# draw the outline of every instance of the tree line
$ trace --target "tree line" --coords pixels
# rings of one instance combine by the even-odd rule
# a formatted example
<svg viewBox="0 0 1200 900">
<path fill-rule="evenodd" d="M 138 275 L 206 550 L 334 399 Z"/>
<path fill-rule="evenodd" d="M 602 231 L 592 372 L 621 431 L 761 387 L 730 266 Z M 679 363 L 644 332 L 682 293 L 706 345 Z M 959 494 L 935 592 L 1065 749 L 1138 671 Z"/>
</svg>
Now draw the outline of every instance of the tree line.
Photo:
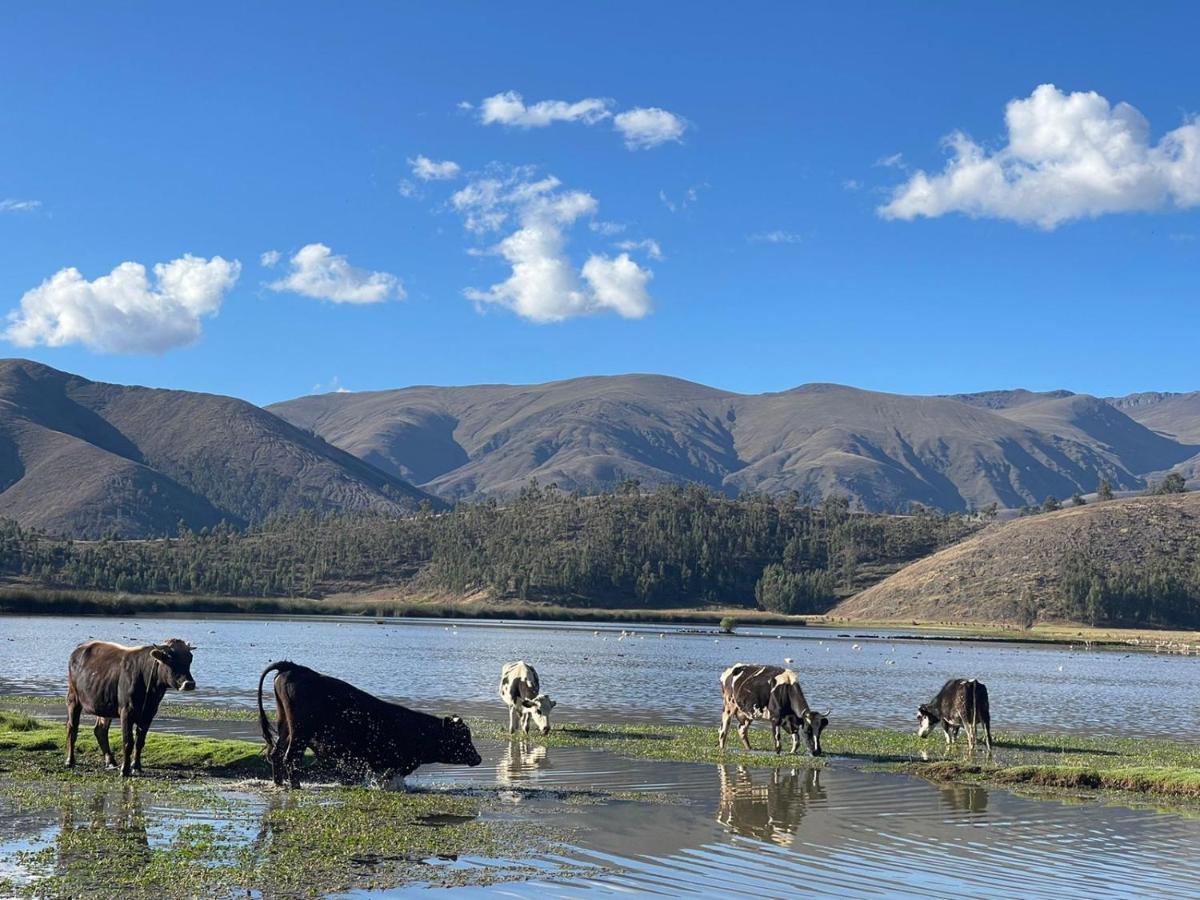
<svg viewBox="0 0 1200 900">
<path fill-rule="evenodd" d="M 150 540 L 62 541 L 9 522 L 0 523 L 0 573 L 50 587 L 138 593 L 173 593 L 253 597 L 320 597 L 329 593 L 380 587 L 550 601 L 577 606 L 666 607 L 718 603 L 789 613 L 819 612 L 908 562 L 962 538 L 980 526 L 974 517 L 919 510 L 909 517 L 855 512 L 843 497 L 805 504 L 798 495 L 727 497 L 701 485 L 668 485 L 649 492 L 630 482 L 611 492 L 585 496 L 531 483 L 510 500 L 464 503 L 445 513 L 427 509 L 410 516 L 302 513 L 239 529 L 226 524 L 194 533 L 181 525 L 178 537 Z"/>
</svg>

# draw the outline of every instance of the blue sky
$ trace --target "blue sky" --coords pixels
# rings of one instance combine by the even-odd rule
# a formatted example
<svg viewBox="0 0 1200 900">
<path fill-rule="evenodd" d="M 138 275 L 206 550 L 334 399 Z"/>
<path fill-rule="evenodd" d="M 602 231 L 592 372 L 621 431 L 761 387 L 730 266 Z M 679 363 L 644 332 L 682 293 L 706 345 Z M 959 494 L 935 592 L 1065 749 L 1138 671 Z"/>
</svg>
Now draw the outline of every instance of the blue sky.
<svg viewBox="0 0 1200 900">
<path fill-rule="evenodd" d="M 1020 387 L 1099 393 L 1200 389 L 1194 338 L 1200 246 L 1200 59 L 1192 46 L 1200 15 L 1193 4 L 766 5 L 753 10 L 722 4 L 224 4 L 197 5 L 26 5 L 6 10 L 0 28 L 0 312 L 10 314 L 1 351 L 104 380 L 220 392 L 266 403 L 323 389 L 540 381 L 590 374 L 657 371 L 749 393 L 825 380 L 908 394 Z"/>
</svg>

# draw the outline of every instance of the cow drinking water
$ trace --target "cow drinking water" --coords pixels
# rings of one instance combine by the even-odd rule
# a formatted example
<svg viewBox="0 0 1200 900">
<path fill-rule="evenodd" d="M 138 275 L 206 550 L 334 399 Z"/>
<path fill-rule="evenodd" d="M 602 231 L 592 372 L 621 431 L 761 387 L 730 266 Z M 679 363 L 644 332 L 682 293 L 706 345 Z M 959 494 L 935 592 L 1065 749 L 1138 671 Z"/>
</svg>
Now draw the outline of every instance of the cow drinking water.
<svg viewBox="0 0 1200 900">
<path fill-rule="evenodd" d="M 356 774 L 368 772 L 385 777 L 406 776 L 425 763 L 477 766 L 482 761 L 474 745 L 468 725 L 459 716 L 437 717 L 380 699 L 345 682 L 292 662 L 283 661 L 270 664 L 261 674 L 258 689 L 259 723 L 268 751 L 275 783 L 282 786 L 285 777 L 294 788 L 300 785 L 299 766 L 306 749 L 311 747 L 319 760 Z M 262 702 L 263 681 L 270 672 L 278 672 L 274 684 L 278 722 L 278 738 L 274 737 Z"/>
<path fill-rule="evenodd" d="M 171 639 L 159 645 L 128 647 L 102 641 L 91 641 L 78 645 L 69 658 L 67 700 L 67 767 L 75 766 L 75 745 L 81 716 L 85 712 L 96 717 L 94 733 L 107 766 L 116 767 L 116 761 L 109 744 L 109 729 L 112 718 L 120 718 L 123 749 L 121 776 L 142 770 L 142 753 L 147 733 L 167 689 L 190 691 L 196 687 L 190 671 L 193 647 L 181 639 Z"/>
<path fill-rule="evenodd" d="M 540 693 L 539 678 L 534 668 L 522 661 L 505 664 L 502 669 L 499 689 L 500 697 L 509 709 L 509 734 L 515 733 L 519 729 L 528 734 L 530 722 L 544 735 L 550 731 L 549 713 L 557 705 L 548 695 Z"/>
<path fill-rule="evenodd" d="M 990 727 L 990 709 L 987 687 L 976 679 L 949 679 L 943 686 L 934 699 L 918 707 L 918 736 L 924 738 L 936 724 L 941 723 L 947 745 L 953 744 L 961 727 L 966 730 L 969 748 L 974 749 L 977 743 L 977 727 L 983 725 L 987 750 L 991 752 L 992 746 Z"/>
<path fill-rule="evenodd" d="M 781 752 L 780 728 L 792 735 L 791 753 L 797 753 L 801 731 L 812 756 L 822 756 L 821 733 L 828 724 L 828 712 L 823 714 L 810 708 L 794 672 L 779 666 L 736 664 L 721 674 L 720 681 L 724 705 L 719 740 L 721 750 L 725 749 L 727 734 L 733 720 L 737 718 L 739 737 L 747 750 L 751 749 L 748 739 L 748 729 L 755 718 L 770 721 L 775 752 Z"/>
</svg>

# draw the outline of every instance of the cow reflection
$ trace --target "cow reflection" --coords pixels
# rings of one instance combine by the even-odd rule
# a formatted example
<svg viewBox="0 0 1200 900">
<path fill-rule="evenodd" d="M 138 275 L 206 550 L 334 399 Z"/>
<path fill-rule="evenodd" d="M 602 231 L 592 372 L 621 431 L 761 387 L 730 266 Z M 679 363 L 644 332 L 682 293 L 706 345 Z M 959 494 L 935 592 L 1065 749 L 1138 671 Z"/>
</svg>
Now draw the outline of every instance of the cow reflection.
<svg viewBox="0 0 1200 900">
<path fill-rule="evenodd" d="M 497 778 L 500 784 L 509 784 L 526 780 L 536 771 L 545 767 L 548 762 L 547 747 L 538 745 L 531 745 L 521 741 L 512 741 L 507 744 L 503 756 L 497 764 Z"/>
<path fill-rule="evenodd" d="M 115 867 L 124 873 L 134 874 L 150 864 L 151 852 L 143 807 L 139 793 L 128 785 L 123 791 L 100 791 L 86 799 L 72 798 L 62 808 L 59 831 L 55 844 L 55 862 L 59 874 L 89 882 L 96 872 Z M 89 885 L 90 890 L 100 891 L 105 887 L 101 884 Z"/>
<path fill-rule="evenodd" d="M 985 788 L 975 785 L 953 784 L 939 787 L 941 802 L 952 810 L 976 814 L 986 812 L 988 804 L 988 794 Z"/>
<path fill-rule="evenodd" d="M 753 774 L 744 766 L 718 766 L 721 790 L 718 821 L 735 833 L 781 845 L 790 844 L 810 803 L 824 801 L 826 794 L 820 783 L 820 769 L 775 769 L 769 773 L 757 771 Z"/>
</svg>

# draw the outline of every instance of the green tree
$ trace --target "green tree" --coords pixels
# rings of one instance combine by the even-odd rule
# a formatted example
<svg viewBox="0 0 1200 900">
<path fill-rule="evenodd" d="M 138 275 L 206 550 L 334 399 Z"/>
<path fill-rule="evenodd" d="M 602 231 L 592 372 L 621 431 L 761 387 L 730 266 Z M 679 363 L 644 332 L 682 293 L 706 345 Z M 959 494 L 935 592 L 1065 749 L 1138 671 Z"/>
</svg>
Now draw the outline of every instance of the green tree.
<svg viewBox="0 0 1200 900">
<path fill-rule="evenodd" d="M 1113 491 L 1111 483 L 1108 478 L 1102 478 L 1099 483 L 1097 491 L 1097 499 L 1100 501 L 1108 501 L 1113 499 Z"/>
<path fill-rule="evenodd" d="M 1052 495 L 1048 495 L 1044 500 L 1042 504 L 1042 511 L 1047 512 L 1056 511 L 1061 509 L 1062 505 L 1058 498 Z"/>
</svg>

